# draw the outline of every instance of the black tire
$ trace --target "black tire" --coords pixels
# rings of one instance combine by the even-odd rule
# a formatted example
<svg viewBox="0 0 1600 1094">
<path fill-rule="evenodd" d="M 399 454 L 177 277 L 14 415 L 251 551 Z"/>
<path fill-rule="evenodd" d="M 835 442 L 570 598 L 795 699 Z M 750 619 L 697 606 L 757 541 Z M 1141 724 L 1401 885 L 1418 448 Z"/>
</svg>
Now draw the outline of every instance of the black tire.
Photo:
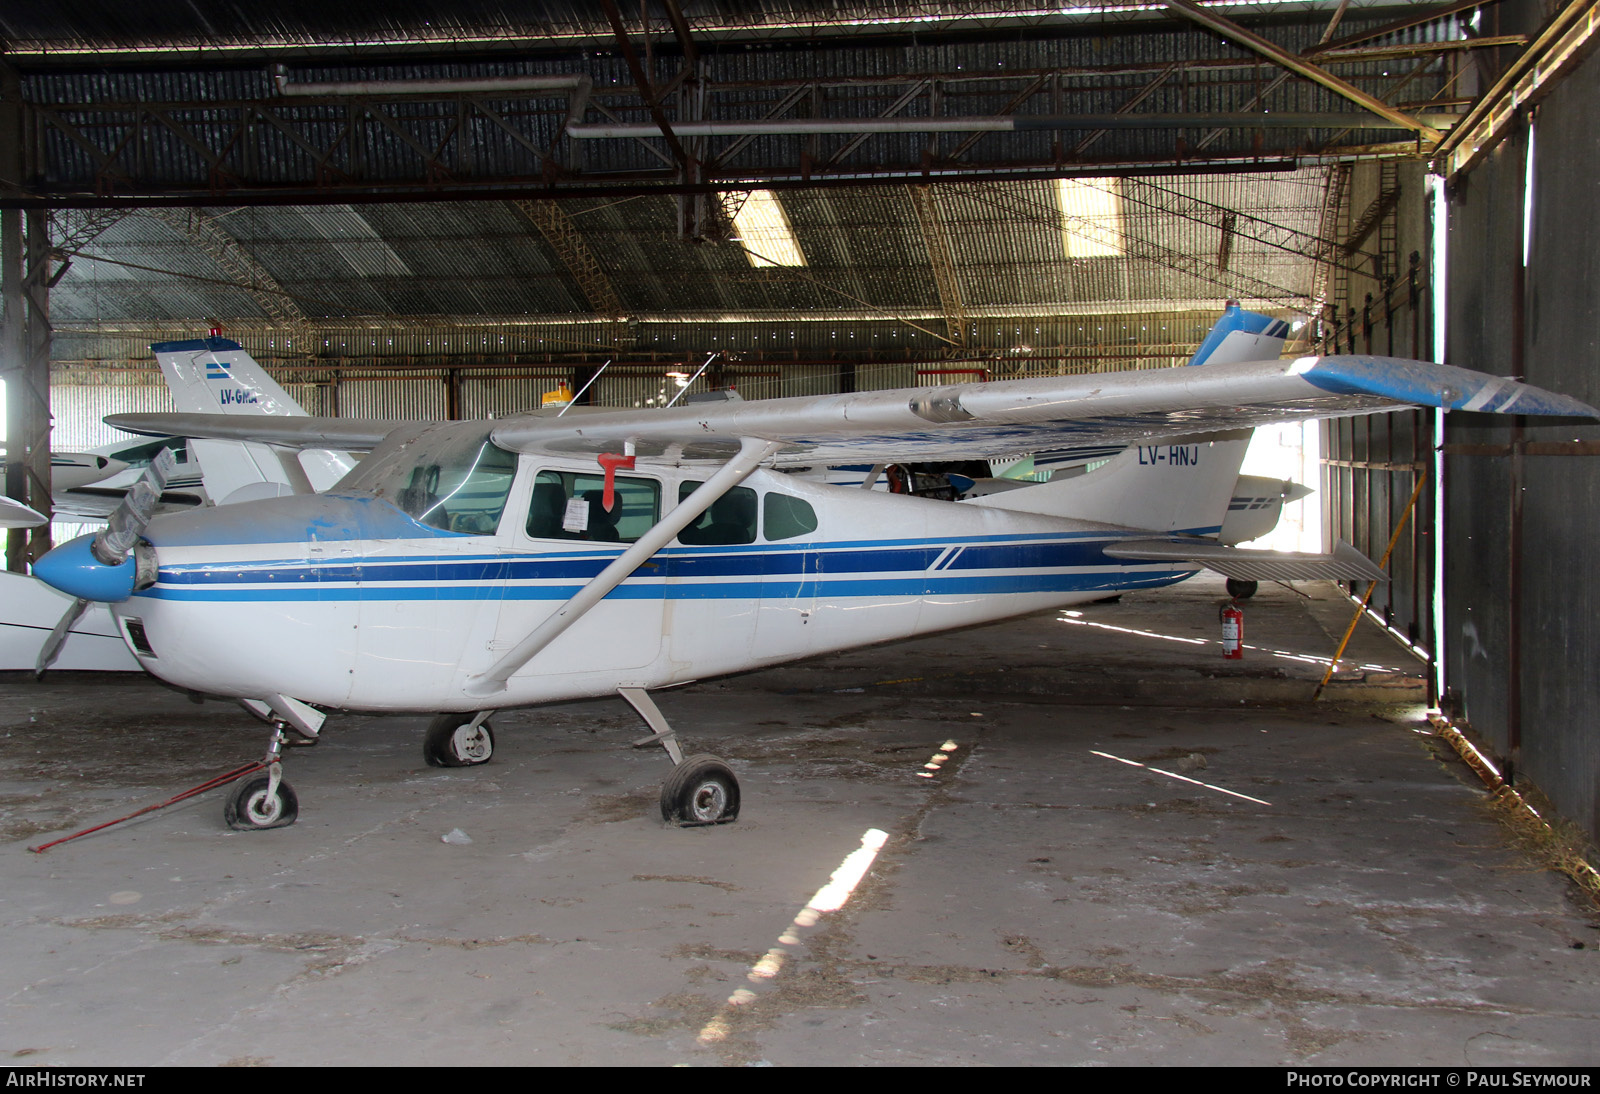
<svg viewBox="0 0 1600 1094">
<path fill-rule="evenodd" d="M 262 774 L 239 780 L 229 794 L 224 805 L 224 819 L 231 829 L 245 831 L 253 831 L 285 827 L 294 824 L 298 815 L 298 803 L 296 794 L 287 782 L 280 780 L 275 795 L 268 796 L 269 776 Z"/>
<path fill-rule="evenodd" d="M 477 766 L 488 762 L 492 759 L 495 743 L 489 723 L 486 719 L 474 730 L 468 731 L 474 716 L 467 714 L 441 714 L 431 722 L 425 734 L 424 757 L 429 766 L 444 767 L 464 767 Z"/>
<path fill-rule="evenodd" d="M 1258 590 L 1258 582 L 1227 578 L 1224 586 L 1229 596 L 1237 600 L 1249 599 L 1255 595 Z"/>
<path fill-rule="evenodd" d="M 728 823 L 737 819 L 740 806 L 740 791 L 739 784 L 731 768 L 718 757 L 703 754 L 686 758 L 673 772 L 663 785 L 660 800 L 662 816 L 667 823 L 685 827 Z"/>
</svg>

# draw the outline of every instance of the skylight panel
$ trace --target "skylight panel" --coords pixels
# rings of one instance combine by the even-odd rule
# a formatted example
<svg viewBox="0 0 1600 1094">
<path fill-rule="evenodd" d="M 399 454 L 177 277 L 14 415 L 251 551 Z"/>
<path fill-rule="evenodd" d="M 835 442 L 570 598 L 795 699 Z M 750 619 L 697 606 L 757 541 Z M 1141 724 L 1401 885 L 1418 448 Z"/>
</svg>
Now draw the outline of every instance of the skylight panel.
<svg viewBox="0 0 1600 1094">
<path fill-rule="evenodd" d="M 754 190 L 749 192 L 734 214 L 733 220 L 737 237 L 744 247 L 748 259 L 753 267 L 776 266 L 805 266 L 806 260 L 777 195 L 769 190 Z"/>
<path fill-rule="evenodd" d="M 1068 258 L 1104 256 L 1119 256 L 1124 254 L 1124 222 L 1122 212 L 1119 181 L 1114 178 L 1058 179 L 1058 194 L 1062 215 L 1063 244 Z"/>
</svg>

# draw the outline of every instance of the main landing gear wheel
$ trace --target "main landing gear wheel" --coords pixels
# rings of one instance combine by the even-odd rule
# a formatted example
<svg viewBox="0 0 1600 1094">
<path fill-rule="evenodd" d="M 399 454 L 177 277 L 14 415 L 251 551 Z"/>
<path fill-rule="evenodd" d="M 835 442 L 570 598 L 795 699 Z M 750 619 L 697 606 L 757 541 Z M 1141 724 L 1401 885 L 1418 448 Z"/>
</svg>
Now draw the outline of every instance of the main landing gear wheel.
<svg viewBox="0 0 1600 1094">
<path fill-rule="evenodd" d="M 494 738 L 487 720 L 473 727 L 473 716 L 469 714 L 441 714 L 430 723 L 424 739 L 424 758 L 431 767 L 461 767 L 476 766 L 489 762 L 494 752 Z"/>
<path fill-rule="evenodd" d="M 689 757 L 676 767 L 662 788 L 660 802 L 663 819 L 670 824 L 686 827 L 721 824 L 737 820 L 740 804 L 740 790 L 738 782 L 730 767 L 716 756 L 703 754 Z"/>
<path fill-rule="evenodd" d="M 1258 590 L 1258 582 L 1229 578 L 1225 581 L 1225 587 L 1229 596 L 1237 600 L 1247 599 L 1254 596 Z"/>
<path fill-rule="evenodd" d="M 271 780 L 268 775 L 261 774 L 240 780 L 229 794 L 225 802 L 224 817 L 227 824 L 233 829 L 245 831 L 285 827 L 294 823 L 298 815 L 298 798 L 288 783 L 279 780 L 275 793 L 268 794 Z"/>
</svg>

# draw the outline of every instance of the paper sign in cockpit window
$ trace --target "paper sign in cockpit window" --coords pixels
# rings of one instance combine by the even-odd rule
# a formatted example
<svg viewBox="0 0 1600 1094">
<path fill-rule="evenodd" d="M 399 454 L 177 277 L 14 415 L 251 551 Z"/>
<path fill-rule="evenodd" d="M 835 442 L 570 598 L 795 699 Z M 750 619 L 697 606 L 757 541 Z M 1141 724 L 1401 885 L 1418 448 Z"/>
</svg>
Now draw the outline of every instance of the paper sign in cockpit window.
<svg viewBox="0 0 1600 1094">
<path fill-rule="evenodd" d="M 563 530 L 570 533 L 581 533 L 587 531 L 589 522 L 589 502 L 583 498 L 573 498 L 568 501 L 565 508 L 562 525 Z"/>
</svg>

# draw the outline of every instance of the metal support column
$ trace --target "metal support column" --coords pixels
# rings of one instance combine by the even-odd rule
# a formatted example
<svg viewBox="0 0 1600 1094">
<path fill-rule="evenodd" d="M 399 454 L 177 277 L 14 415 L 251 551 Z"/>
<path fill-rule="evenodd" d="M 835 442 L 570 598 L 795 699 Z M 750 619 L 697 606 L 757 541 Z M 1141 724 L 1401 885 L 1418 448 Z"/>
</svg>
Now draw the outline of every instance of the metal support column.
<svg viewBox="0 0 1600 1094">
<path fill-rule="evenodd" d="M 47 214 L 40 210 L 26 213 L 26 238 L 23 231 L 24 217 L 18 210 L 0 212 L 0 295 L 4 302 L 4 333 L 0 343 L 0 372 L 6 381 L 6 494 L 48 516 L 51 512 L 49 373 L 51 334 L 48 311 L 50 251 Z M 36 529 L 11 529 L 7 546 L 7 568 L 15 572 L 26 572 L 29 564 L 51 548 L 49 524 Z"/>
</svg>

